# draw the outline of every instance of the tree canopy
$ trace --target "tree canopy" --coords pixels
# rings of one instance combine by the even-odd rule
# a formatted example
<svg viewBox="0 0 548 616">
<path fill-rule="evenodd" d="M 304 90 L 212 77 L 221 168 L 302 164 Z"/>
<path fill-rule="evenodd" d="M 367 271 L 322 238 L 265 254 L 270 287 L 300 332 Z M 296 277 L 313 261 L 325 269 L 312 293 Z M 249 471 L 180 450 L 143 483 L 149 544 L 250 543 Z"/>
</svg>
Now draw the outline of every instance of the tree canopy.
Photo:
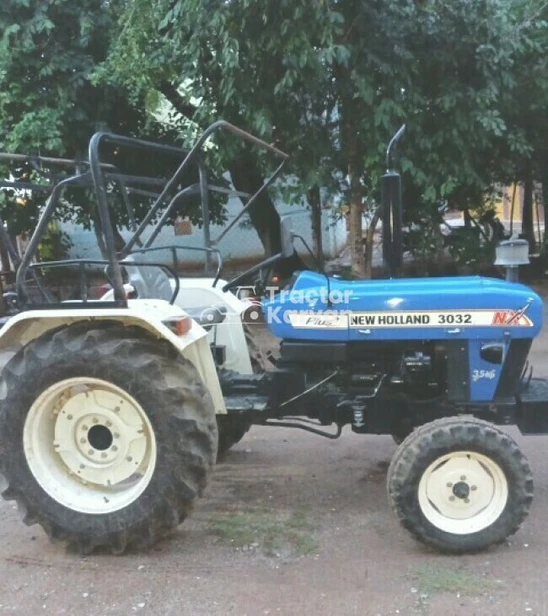
<svg viewBox="0 0 548 616">
<path fill-rule="evenodd" d="M 94 83 L 90 78 L 107 56 L 109 48 L 116 36 L 116 21 L 105 0 L 83 0 L 77 3 L 64 0 L 48 0 L 38 3 L 27 0 L 5 0 L 0 9 L 0 151 L 86 160 L 89 139 L 95 131 L 106 130 L 131 136 L 160 135 L 166 130 L 149 114 L 142 98 L 129 95 L 125 88 L 114 83 Z M 13 192 L 0 193 L 0 212 L 13 234 L 33 230 L 45 192 L 35 192 L 23 199 L 15 200 Z M 89 227 L 98 223 L 89 194 L 76 190 L 59 213 L 62 219 L 75 221 Z M 26 164 L 2 169 L 5 178 L 9 172 L 17 178 L 31 179 L 47 185 L 53 169 L 45 169 L 40 179 Z"/>
<path fill-rule="evenodd" d="M 546 4 L 516 0 L 488 0 L 455 2 L 399 0 L 395 2 L 320 1 L 312 5 L 304 0 L 247 0 L 221 3 L 180 0 L 173 2 L 139 0 L 121 13 L 122 35 L 113 49 L 106 71 L 132 88 L 163 93 L 187 120 L 201 124 L 221 115 L 281 144 L 291 153 L 300 183 L 291 187 L 300 197 L 321 186 L 325 194 L 343 193 L 352 222 L 351 245 L 355 273 L 364 274 L 361 215 L 378 201 L 378 179 L 384 168 L 384 153 L 388 140 L 403 121 L 409 126 L 402 148 L 401 168 L 404 173 L 407 211 L 413 213 L 446 200 L 456 207 L 480 206 L 488 193 L 503 181 L 524 180 L 529 162 L 542 151 L 546 136 Z"/>
<path fill-rule="evenodd" d="M 385 148 L 391 136 L 404 121 L 408 129 L 400 148 L 407 215 L 430 210 L 443 200 L 458 208 L 481 206 L 487 195 L 503 182 L 541 180 L 548 187 L 547 60 L 547 5 L 541 0 L 397 0 L 393 2 L 345 0 L 226 0 L 86 0 L 77 4 L 62 0 L 46 0 L 37 7 L 28 0 L 7 0 L 0 12 L 0 141 L 1 147 L 76 154 L 94 128 L 105 125 L 125 134 L 142 134 L 159 105 L 183 144 L 213 120 L 223 118 L 280 146 L 291 154 L 291 173 L 299 179 L 279 186 L 284 199 L 307 199 L 313 209 L 339 202 L 350 221 L 350 241 L 354 275 L 366 274 L 362 228 L 363 212 L 374 212 L 379 199 L 379 179 L 385 167 Z M 228 168 L 236 188 L 250 192 L 262 181 L 267 163 L 249 150 L 219 139 L 218 167 Z M 251 215 L 267 251 L 274 251 L 279 240 L 276 215 L 271 200 L 265 195 Z"/>
</svg>

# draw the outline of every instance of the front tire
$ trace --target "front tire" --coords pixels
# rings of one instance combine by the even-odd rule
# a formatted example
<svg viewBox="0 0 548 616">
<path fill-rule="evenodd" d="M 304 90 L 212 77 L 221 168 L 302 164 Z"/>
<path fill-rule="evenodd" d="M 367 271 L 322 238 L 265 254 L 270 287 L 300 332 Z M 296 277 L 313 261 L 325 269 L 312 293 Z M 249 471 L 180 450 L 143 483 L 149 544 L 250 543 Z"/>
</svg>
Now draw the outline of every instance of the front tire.
<svg viewBox="0 0 548 616">
<path fill-rule="evenodd" d="M 393 458 L 388 472 L 387 483 L 389 498 L 396 516 L 404 528 L 418 540 L 442 552 L 453 553 L 474 552 L 502 542 L 517 531 L 527 516 L 533 497 L 533 481 L 530 466 L 513 439 L 497 427 L 487 422 L 472 418 L 451 417 L 433 421 L 418 428 L 400 445 Z"/>
<path fill-rule="evenodd" d="M 245 418 L 227 414 L 225 415 L 217 415 L 217 424 L 219 436 L 217 462 L 223 461 L 228 451 L 236 444 L 242 440 L 245 435 L 249 430 L 251 426 L 251 422 Z"/>
<path fill-rule="evenodd" d="M 61 541 L 80 552 L 88 553 L 101 546 L 120 554 L 130 547 L 146 548 L 183 521 L 204 489 L 216 456 L 217 432 L 213 404 L 195 368 L 168 343 L 155 339 L 139 327 L 125 327 L 113 322 L 90 324 L 86 322 L 48 332 L 25 347 L 7 364 L 0 377 L 0 471 L 4 477 L 2 497 L 17 501 L 27 524 L 40 523 L 52 541 Z"/>
<path fill-rule="evenodd" d="M 401 432 L 395 432 L 391 434 L 391 436 L 395 444 L 399 446 L 408 436 L 411 432 L 409 431 L 405 433 Z"/>
</svg>

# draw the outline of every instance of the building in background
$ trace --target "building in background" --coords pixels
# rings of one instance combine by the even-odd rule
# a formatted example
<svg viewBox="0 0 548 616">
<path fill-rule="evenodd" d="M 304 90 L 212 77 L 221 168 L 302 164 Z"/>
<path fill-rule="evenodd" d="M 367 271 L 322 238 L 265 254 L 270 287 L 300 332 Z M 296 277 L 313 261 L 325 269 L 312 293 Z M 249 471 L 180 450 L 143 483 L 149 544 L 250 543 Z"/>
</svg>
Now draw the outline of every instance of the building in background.
<svg viewBox="0 0 548 616">
<path fill-rule="evenodd" d="M 257 233 L 247 218 L 243 216 L 241 224 L 237 224 L 221 241 L 218 247 L 226 264 L 230 266 L 256 262 L 264 257 L 264 250 Z M 167 246 L 171 245 L 195 247 L 205 246 L 203 227 L 192 225 L 188 219 L 179 219 L 174 226 L 166 226 L 155 240 L 153 246 Z M 72 258 L 101 259 L 94 232 L 72 223 L 61 223 L 60 228 L 71 237 L 72 246 L 68 255 Z M 342 251 L 346 243 L 347 232 L 344 219 L 335 220 L 330 210 L 323 210 L 322 215 L 323 249 L 325 257 L 329 259 L 334 258 Z M 313 244 L 310 209 L 298 205 L 290 206 L 277 203 L 275 207 L 281 216 L 288 216 L 291 220 L 293 231 L 302 236 L 311 248 Z M 187 266 L 198 269 L 205 264 L 203 253 L 189 250 L 186 254 L 178 251 Z M 226 209 L 228 225 L 241 210 L 242 205 L 238 198 L 228 200 Z M 213 240 L 219 237 L 224 227 L 211 224 L 211 236 Z M 305 254 L 306 250 L 297 239 L 296 246 L 299 253 Z M 122 231 L 122 236 L 127 237 L 131 234 L 127 231 Z"/>
</svg>

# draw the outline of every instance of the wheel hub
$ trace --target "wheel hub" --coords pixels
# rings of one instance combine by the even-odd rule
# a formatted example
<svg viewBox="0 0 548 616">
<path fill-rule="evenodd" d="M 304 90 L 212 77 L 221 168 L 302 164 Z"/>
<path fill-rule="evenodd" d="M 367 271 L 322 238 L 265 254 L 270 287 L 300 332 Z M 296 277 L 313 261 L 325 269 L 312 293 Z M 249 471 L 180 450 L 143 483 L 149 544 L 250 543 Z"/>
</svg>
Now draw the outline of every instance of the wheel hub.
<svg viewBox="0 0 548 616">
<path fill-rule="evenodd" d="M 452 487 L 453 494 L 460 499 L 465 499 L 469 497 L 470 491 L 470 487 L 466 482 L 460 481 Z"/>
<path fill-rule="evenodd" d="M 105 485 L 112 485 L 122 482 L 132 476 L 144 457 L 146 450 L 146 436 L 143 422 L 127 402 L 108 390 L 95 389 L 73 394 L 68 400 L 63 399 L 57 411 L 54 446 L 70 472 L 77 475 L 87 482 Z"/>
<path fill-rule="evenodd" d="M 110 449 L 114 439 L 113 435 L 109 427 L 99 424 L 91 427 L 87 437 L 90 444 L 93 448 L 102 452 Z"/>
<path fill-rule="evenodd" d="M 478 531 L 492 523 L 503 512 L 508 496 L 507 481 L 500 467 L 491 459 L 475 452 L 457 451 L 440 457 L 430 465 L 423 475 L 419 484 L 419 503 L 426 518 L 440 529 L 455 534 L 465 534 Z"/>
<path fill-rule="evenodd" d="M 82 377 L 60 381 L 42 393 L 33 404 L 26 419 L 24 431 L 25 454 L 30 468 L 38 482 L 51 496 L 71 509 L 87 513 L 105 513 L 122 508 L 137 498 L 150 482 L 156 462 L 156 444 L 154 432 L 147 416 L 136 400 L 125 391 L 107 381 Z"/>
</svg>

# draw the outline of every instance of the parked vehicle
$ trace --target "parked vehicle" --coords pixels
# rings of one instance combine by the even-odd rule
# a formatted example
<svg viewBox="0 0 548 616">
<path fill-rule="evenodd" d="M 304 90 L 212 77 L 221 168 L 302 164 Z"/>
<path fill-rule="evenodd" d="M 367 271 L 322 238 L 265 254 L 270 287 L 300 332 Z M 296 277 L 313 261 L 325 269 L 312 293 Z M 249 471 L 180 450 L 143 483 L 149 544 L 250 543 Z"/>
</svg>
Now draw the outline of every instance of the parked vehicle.
<svg viewBox="0 0 548 616">
<path fill-rule="evenodd" d="M 215 131 L 224 130 L 270 153 L 282 162 L 260 190 L 266 190 L 279 173 L 288 155 L 224 121 L 207 129 L 190 152 L 170 149 L 181 160 L 176 172 L 157 188 L 149 214 L 120 251 L 115 250 L 106 186 L 119 180 L 129 190 L 149 180 L 122 174 L 100 158 L 107 146 L 158 154 L 167 146 L 101 133 L 91 138 L 88 168 L 55 186 L 16 275 L 20 311 L 0 331 L 0 350 L 6 363 L 0 375 L 0 463 L 3 497 L 18 502 L 27 523 L 39 523 L 52 538 L 88 552 L 101 545 L 115 552 L 148 545 L 183 521 L 204 489 L 220 448 L 224 452 L 254 425 L 302 429 L 327 438 L 338 438 L 346 425 L 358 434 L 392 434 L 400 443 L 390 465 L 387 482 L 389 500 L 403 527 L 419 540 L 444 552 L 470 552 L 501 542 L 520 528 L 533 499 L 533 475 L 524 453 L 501 427 L 514 424 L 525 434 L 548 434 L 548 381 L 530 379 L 525 367 L 531 344 L 542 328 L 543 304 L 537 293 L 518 283 L 475 277 L 424 279 L 399 279 L 402 251 L 400 180 L 395 170 L 384 175 L 383 219 L 384 253 L 390 279 L 342 281 L 319 271 L 295 271 L 284 288 L 266 294 L 273 267 L 293 257 L 295 238 L 285 220 L 281 224 L 282 250 L 234 278 L 223 279 L 221 254 L 217 248 L 203 248 L 205 262 L 217 259 L 216 273 L 190 281 L 157 256 L 162 247 L 151 245 L 176 204 L 188 193 L 201 194 L 206 217 L 209 186 L 201 156 L 202 146 Z M 65 185 L 93 185 L 108 254 L 107 261 L 77 260 L 32 264 L 37 246 L 59 202 Z M 42 295 L 32 300 L 28 274 L 39 268 L 75 268 L 82 273 L 82 294 L 78 301 L 53 303 Z M 246 284 L 265 291 L 261 304 L 266 325 L 280 341 L 278 357 L 267 356 L 246 326 L 251 302 L 235 295 Z M 113 289 L 98 300 L 86 299 L 86 270 L 102 268 Z M 200 167 L 193 184 L 180 183 L 193 164 Z M 157 227 L 147 239 L 142 232 L 157 214 Z"/>
<path fill-rule="evenodd" d="M 489 210 L 485 212 L 477 219 L 468 212 L 469 224 L 466 226 L 464 216 L 457 219 L 448 219 L 449 208 L 447 204 L 443 204 L 438 208 L 433 223 L 439 227 L 439 234 L 442 240 L 443 247 L 449 249 L 472 239 L 481 244 L 490 244 L 494 246 L 499 242 L 510 237 L 508 232 L 494 210 Z M 426 229 L 432 225 L 432 221 L 422 217 L 420 221 L 409 224 L 404 227 L 402 232 L 403 238 L 403 248 L 405 252 L 413 250 L 413 235 L 424 235 Z"/>
</svg>

